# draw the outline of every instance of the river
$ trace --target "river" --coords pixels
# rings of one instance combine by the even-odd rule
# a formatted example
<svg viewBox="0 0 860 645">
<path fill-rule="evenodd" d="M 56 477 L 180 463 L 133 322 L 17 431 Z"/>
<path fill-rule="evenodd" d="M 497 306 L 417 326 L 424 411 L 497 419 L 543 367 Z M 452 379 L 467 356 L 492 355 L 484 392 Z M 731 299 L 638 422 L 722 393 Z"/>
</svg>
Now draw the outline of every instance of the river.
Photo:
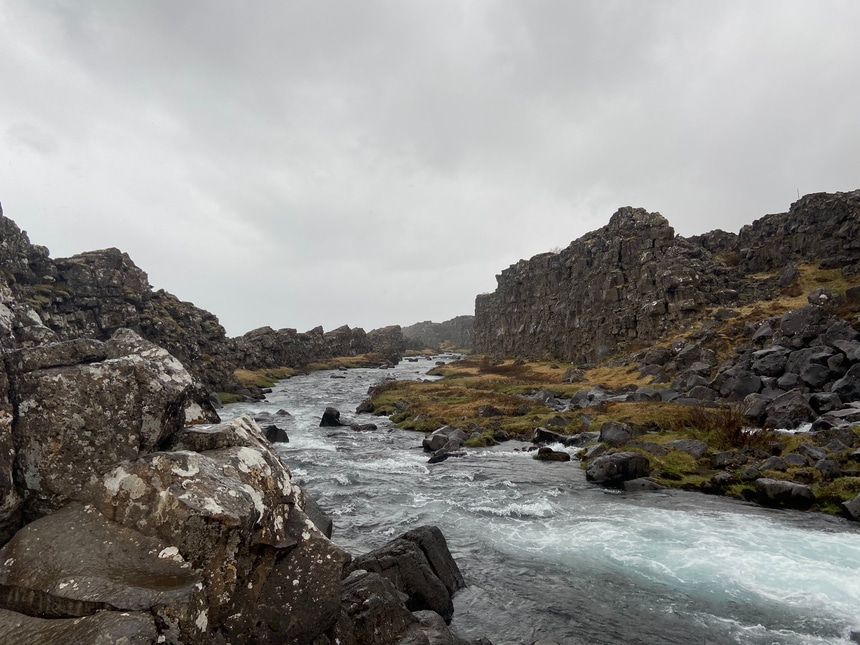
<svg viewBox="0 0 860 645">
<path fill-rule="evenodd" d="M 334 520 L 333 540 L 353 553 L 363 553 L 418 525 L 433 524 L 440 526 L 469 586 L 456 595 L 453 627 L 464 637 L 486 636 L 496 645 L 517 645 L 542 639 L 581 644 L 701 645 L 744 644 L 756 645 L 847 644 L 852 631 L 860 629 L 860 526 L 823 514 L 767 509 L 734 500 L 683 492 L 619 493 L 588 484 L 578 462 L 537 462 L 518 441 L 468 452 L 466 456 L 431 465 L 421 447 L 422 434 L 396 429 L 386 418 L 352 414 L 370 386 L 385 377 L 421 379 L 434 362 L 403 362 L 391 370 L 357 369 L 346 372 L 318 372 L 279 382 L 264 402 L 229 404 L 220 411 L 224 420 L 246 413 L 287 411 L 292 415 L 283 425 L 291 441 L 277 447 L 297 482 L 310 491 Z M 380 426 L 369 432 L 317 427 L 325 406 L 338 407 L 343 417 Z"/>
</svg>

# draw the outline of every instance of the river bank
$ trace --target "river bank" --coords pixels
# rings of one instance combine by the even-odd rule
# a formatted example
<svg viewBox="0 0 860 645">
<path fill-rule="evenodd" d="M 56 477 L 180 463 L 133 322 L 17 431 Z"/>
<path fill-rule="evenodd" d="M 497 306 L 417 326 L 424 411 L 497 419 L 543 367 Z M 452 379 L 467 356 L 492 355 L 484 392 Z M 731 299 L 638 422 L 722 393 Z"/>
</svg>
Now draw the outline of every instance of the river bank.
<svg viewBox="0 0 860 645">
<path fill-rule="evenodd" d="M 848 643 L 860 601 L 860 531 L 856 525 L 828 515 L 762 508 L 740 501 L 680 491 L 628 493 L 607 490 L 586 481 L 585 472 L 571 463 L 539 463 L 523 450 L 527 444 L 510 442 L 430 465 L 420 446 L 423 434 L 397 429 L 386 418 L 374 418 L 379 430 L 359 433 L 346 428 L 318 428 L 320 415 L 327 405 L 338 407 L 347 417 L 382 375 L 406 379 L 425 378 L 426 364 L 403 363 L 391 370 L 350 369 L 341 380 L 320 372 L 279 382 L 263 402 L 226 405 L 221 416 L 286 409 L 293 416 L 284 424 L 291 440 L 277 449 L 295 477 L 334 519 L 333 541 L 355 554 L 377 547 L 410 527 L 430 523 L 440 526 L 469 586 L 455 596 L 454 627 L 465 637 L 487 636 L 497 645 L 530 643 L 541 638 L 574 643 Z"/>
</svg>

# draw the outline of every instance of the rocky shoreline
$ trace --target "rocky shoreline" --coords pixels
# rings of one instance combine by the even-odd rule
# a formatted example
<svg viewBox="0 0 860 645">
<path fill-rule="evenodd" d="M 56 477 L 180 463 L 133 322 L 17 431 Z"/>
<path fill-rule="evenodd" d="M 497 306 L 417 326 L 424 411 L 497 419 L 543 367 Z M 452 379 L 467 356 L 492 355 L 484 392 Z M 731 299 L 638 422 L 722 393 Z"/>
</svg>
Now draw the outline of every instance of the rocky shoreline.
<svg viewBox="0 0 860 645">
<path fill-rule="evenodd" d="M 204 644 L 209 643 L 374 644 L 458 642 L 447 626 L 453 611 L 451 596 L 466 585 L 440 531 L 432 526 L 415 529 L 371 553 L 354 558 L 329 540 L 331 524 L 302 489 L 291 482 L 291 475 L 252 418 L 244 417 L 221 424 L 206 395 L 174 356 L 129 330 L 120 329 L 106 342 L 83 338 L 4 353 L 6 379 L 0 389 L 3 438 L 7 441 L 0 465 L 4 485 L 0 491 L 0 641 L 22 643 L 71 642 Z"/>
</svg>

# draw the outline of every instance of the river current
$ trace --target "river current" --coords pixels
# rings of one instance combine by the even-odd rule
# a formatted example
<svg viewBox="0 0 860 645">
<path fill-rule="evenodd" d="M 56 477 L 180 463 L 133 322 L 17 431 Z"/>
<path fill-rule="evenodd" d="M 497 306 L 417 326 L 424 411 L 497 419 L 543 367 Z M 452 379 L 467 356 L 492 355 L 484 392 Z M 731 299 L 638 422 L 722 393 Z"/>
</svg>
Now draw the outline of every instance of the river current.
<svg viewBox="0 0 860 645">
<path fill-rule="evenodd" d="M 455 597 L 454 629 L 463 637 L 487 636 L 495 645 L 517 645 L 543 639 L 593 644 L 690 645 L 749 644 L 753 645 L 848 644 L 851 632 L 860 629 L 860 526 L 821 514 L 766 509 L 734 500 L 683 492 L 618 493 L 587 483 L 578 463 L 539 462 L 523 449 L 529 444 L 510 442 L 431 465 L 421 447 L 422 434 L 396 429 L 386 418 L 352 414 L 371 386 L 386 377 L 421 379 L 434 362 L 404 362 L 390 370 L 356 369 L 345 372 L 318 372 L 279 382 L 265 401 L 226 405 L 220 415 L 226 420 L 245 413 L 287 411 L 293 416 L 278 420 L 291 439 L 277 449 L 298 483 L 307 489 L 334 520 L 333 541 L 355 554 L 373 549 L 417 525 L 434 524 L 441 528 L 469 586 Z M 317 427 L 325 406 L 336 406 L 345 418 L 380 426 L 373 432 Z"/>
</svg>

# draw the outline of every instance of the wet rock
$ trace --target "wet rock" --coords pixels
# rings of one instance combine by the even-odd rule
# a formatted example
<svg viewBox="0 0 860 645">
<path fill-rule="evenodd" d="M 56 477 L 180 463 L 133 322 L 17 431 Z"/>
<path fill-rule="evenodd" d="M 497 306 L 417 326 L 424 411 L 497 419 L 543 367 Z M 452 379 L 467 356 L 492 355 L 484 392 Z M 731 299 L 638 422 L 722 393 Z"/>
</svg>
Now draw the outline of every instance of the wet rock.
<svg viewBox="0 0 860 645">
<path fill-rule="evenodd" d="M 652 491 L 665 490 L 666 487 L 649 478 L 639 478 L 626 481 L 622 483 L 623 490 L 630 492 L 645 491 Z"/>
<path fill-rule="evenodd" d="M 309 520 L 311 520 L 317 528 L 326 538 L 331 539 L 333 528 L 333 520 L 319 505 L 313 496 L 308 493 L 304 488 L 294 486 L 297 492 L 297 503 Z"/>
<path fill-rule="evenodd" d="M 289 438 L 285 430 L 273 424 L 263 426 L 262 430 L 267 440 L 272 443 L 289 443 Z"/>
<path fill-rule="evenodd" d="M 345 645 L 395 645 L 404 634 L 418 625 L 418 621 L 405 605 L 406 595 L 399 591 L 392 582 L 378 573 L 364 570 L 354 570 L 344 580 L 341 598 L 342 612 L 340 619 L 330 633 L 329 642 Z"/>
<path fill-rule="evenodd" d="M 569 453 L 561 451 L 557 451 L 545 446 L 541 446 L 537 452 L 536 459 L 543 461 L 552 461 L 563 462 L 570 461 L 571 457 Z"/>
<path fill-rule="evenodd" d="M 613 484 L 648 476 L 651 468 L 650 462 L 645 456 L 634 452 L 620 452 L 598 457 L 590 462 L 586 469 L 586 476 L 588 480 L 596 483 Z"/>
<path fill-rule="evenodd" d="M 415 529 L 371 552 L 356 558 L 350 567 L 351 572 L 361 569 L 379 574 L 391 582 L 400 591 L 407 595 L 406 606 L 412 611 L 428 609 L 436 612 L 449 623 L 453 614 L 453 605 L 451 599 L 453 593 L 465 586 L 458 567 L 451 556 L 444 537 L 437 527 L 424 527 Z"/>
<path fill-rule="evenodd" d="M 809 508 L 816 500 L 814 494 L 809 486 L 792 482 L 765 478 L 757 479 L 755 483 L 757 499 L 761 504 L 769 506 L 782 506 L 804 510 Z"/>
<path fill-rule="evenodd" d="M 0 608 L 0 642 L 18 645 L 42 645 L 53 643 L 148 645 L 158 642 L 158 635 L 152 614 L 140 612 L 103 611 L 81 618 L 53 619 L 38 618 Z"/>
<path fill-rule="evenodd" d="M 182 557 L 175 547 L 109 521 L 96 510 L 74 502 L 65 508 L 29 524 L 20 530 L 0 551 L 0 598 L 6 608 L 32 615 L 59 617 L 80 617 L 104 610 L 151 611 L 163 624 L 183 626 L 185 631 L 193 631 L 194 621 L 201 612 L 207 610 L 200 588 L 201 578 Z"/>
<path fill-rule="evenodd" d="M 367 400 L 363 401 L 357 406 L 356 411 L 357 414 L 366 413 L 373 413 L 375 408 L 371 400 L 367 399 Z"/>
<path fill-rule="evenodd" d="M 336 408 L 328 406 L 325 410 L 321 418 L 319 426 L 322 427 L 338 427 L 344 425 L 340 420 L 340 413 Z"/>
</svg>

